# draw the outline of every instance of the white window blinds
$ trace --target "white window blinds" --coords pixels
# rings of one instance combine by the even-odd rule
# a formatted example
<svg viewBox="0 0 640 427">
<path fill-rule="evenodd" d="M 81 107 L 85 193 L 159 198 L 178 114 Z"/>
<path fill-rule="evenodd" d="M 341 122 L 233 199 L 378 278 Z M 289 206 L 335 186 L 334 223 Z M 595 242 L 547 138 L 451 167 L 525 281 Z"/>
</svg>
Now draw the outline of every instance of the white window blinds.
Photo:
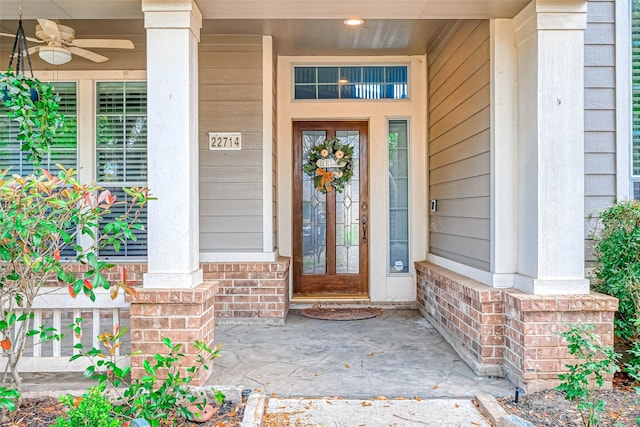
<svg viewBox="0 0 640 427">
<path fill-rule="evenodd" d="M 98 82 L 96 86 L 96 179 L 98 183 L 107 188 L 120 200 L 127 200 L 127 196 L 120 187 L 141 186 L 146 185 L 147 175 L 147 103 L 146 82 Z M 100 250 L 100 257 L 146 257 L 147 242 L 145 230 L 134 230 L 137 240 L 127 240 L 118 253 L 111 245 Z M 123 206 L 115 209 L 104 221 L 110 221 L 123 213 Z M 146 211 L 140 219 L 141 223 L 146 226 Z"/>
</svg>

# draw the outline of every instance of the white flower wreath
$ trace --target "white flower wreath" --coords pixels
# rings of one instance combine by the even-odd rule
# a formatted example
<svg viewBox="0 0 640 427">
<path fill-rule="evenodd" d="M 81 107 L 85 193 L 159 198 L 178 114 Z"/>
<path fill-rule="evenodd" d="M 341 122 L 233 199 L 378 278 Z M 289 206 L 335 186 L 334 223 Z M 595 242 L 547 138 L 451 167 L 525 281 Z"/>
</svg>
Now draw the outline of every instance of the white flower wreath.
<svg viewBox="0 0 640 427">
<path fill-rule="evenodd" d="M 314 185 L 319 192 L 325 194 L 335 188 L 337 192 L 342 192 L 346 183 L 353 175 L 353 161 L 354 148 L 350 145 L 341 143 L 337 137 L 324 141 L 312 147 L 309 152 L 306 164 L 303 165 L 303 170 L 306 174 L 314 177 Z"/>
</svg>

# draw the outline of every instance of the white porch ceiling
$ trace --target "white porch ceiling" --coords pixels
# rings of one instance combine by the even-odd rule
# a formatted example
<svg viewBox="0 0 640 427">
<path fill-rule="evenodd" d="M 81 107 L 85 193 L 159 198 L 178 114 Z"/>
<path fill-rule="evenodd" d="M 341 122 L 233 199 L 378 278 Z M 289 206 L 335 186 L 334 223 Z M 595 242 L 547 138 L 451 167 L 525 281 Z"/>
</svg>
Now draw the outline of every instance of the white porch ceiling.
<svg viewBox="0 0 640 427">
<path fill-rule="evenodd" d="M 280 55 L 404 55 L 425 53 L 430 42 L 450 19 L 511 18 L 527 4 L 528 0 L 285 0 L 197 0 L 204 17 L 202 34 L 226 34 L 273 35 Z M 17 19 L 22 8 L 26 36 L 34 36 L 35 18 L 54 19 L 75 29 L 79 38 L 125 38 L 134 40 L 136 55 L 144 55 L 146 37 L 141 9 L 141 0 L 0 0 L 0 32 L 14 34 L 17 27 Z M 355 16 L 367 19 L 363 28 L 348 28 L 342 24 L 345 18 Z M 4 63 L 4 55 L 11 51 L 12 39 L 0 36 L 0 63 Z M 92 49 L 103 55 L 110 56 L 110 50 Z"/>
<path fill-rule="evenodd" d="M 350 16 L 359 16 L 366 19 L 402 19 L 511 18 L 529 2 L 529 0 L 196 0 L 205 19 L 344 19 Z M 21 6 L 24 19 L 46 18 L 51 19 L 142 19 L 141 0 L 0 0 L 0 19 L 17 19 Z"/>
</svg>

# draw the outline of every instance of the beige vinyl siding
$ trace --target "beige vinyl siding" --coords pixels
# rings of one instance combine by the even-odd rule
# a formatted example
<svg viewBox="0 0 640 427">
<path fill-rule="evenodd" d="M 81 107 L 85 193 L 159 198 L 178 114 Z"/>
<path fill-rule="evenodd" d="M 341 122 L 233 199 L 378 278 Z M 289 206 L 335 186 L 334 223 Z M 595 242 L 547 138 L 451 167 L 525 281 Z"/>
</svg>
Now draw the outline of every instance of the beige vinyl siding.
<svg viewBox="0 0 640 427">
<path fill-rule="evenodd" d="M 202 35 L 199 47 L 200 135 L 199 144 L 200 186 L 200 247 L 202 251 L 263 251 L 262 203 L 263 192 L 262 153 L 263 145 L 262 116 L 262 38 L 258 36 L 224 36 Z M 242 151 L 209 151 L 208 146 L 208 132 L 242 132 Z"/>
<path fill-rule="evenodd" d="M 490 85 L 489 21 L 466 20 L 452 23 L 435 43 L 428 54 L 429 104 L 428 130 L 429 134 L 429 199 L 437 201 L 437 211 L 430 214 L 430 252 L 472 267 L 488 271 L 490 266 Z"/>
<path fill-rule="evenodd" d="M 588 2 L 588 22 L 585 34 L 585 197 L 585 214 L 595 213 L 612 204 L 616 197 L 616 157 L 615 86 L 615 3 L 611 0 L 598 1 L 592 0 Z M 589 235 L 594 222 L 587 220 L 585 224 L 585 246 L 587 267 L 592 264 L 593 259 Z"/>
</svg>

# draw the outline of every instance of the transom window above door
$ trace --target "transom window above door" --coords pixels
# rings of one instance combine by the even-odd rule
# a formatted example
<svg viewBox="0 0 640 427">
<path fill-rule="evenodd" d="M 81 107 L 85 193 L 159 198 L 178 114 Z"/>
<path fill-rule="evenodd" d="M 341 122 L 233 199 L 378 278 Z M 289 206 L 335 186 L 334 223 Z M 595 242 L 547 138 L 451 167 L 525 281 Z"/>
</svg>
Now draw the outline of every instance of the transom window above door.
<svg viewBox="0 0 640 427">
<path fill-rule="evenodd" d="M 294 99 L 299 100 L 318 99 L 364 99 L 368 100 L 385 99 L 395 100 L 408 98 L 408 65 L 398 65 L 390 66 L 294 66 Z"/>
</svg>

